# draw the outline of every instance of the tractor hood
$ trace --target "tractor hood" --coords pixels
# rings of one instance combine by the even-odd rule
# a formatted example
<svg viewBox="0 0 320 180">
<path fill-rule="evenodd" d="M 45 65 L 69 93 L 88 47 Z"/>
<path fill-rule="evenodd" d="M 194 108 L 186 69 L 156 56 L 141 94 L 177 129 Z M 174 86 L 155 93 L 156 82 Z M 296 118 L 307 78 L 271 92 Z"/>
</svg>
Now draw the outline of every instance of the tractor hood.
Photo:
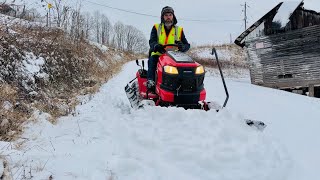
<svg viewBox="0 0 320 180">
<path fill-rule="evenodd" d="M 170 58 L 171 58 L 178 63 L 195 63 L 195 62 L 190 56 L 185 53 L 178 51 L 168 51 L 167 53 Z"/>
</svg>

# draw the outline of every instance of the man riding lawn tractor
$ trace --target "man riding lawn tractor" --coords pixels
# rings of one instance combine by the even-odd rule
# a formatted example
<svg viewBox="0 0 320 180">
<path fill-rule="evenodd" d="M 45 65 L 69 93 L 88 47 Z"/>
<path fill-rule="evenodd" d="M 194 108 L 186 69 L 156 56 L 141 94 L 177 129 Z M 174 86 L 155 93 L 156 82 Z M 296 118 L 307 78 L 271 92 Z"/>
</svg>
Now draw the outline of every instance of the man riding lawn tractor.
<svg viewBox="0 0 320 180">
<path fill-rule="evenodd" d="M 161 16 L 161 24 L 155 24 L 152 30 L 149 43 L 150 45 L 150 50 L 148 64 L 148 72 L 144 67 L 144 59 L 140 65 L 139 60 L 136 60 L 136 64 L 140 67 L 136 73 L 134 78 L 125 86 L 125 91 L 132 108 L 137 109 L 142 109 L 148 106 L 175 107 L 182 107 L 185 109 L 201 109 L 207 111 L 212 110 L 219 111 L 226 106 L 229 98 L 229 95 L 215 48 L 212 49 L 212 55 L 215 56 L 226 94 L 225 100 L 222 107 L 218 102 L 212 101 L 206 101 L 206 90 L 204 86 L 205 71 L 203 66 L 194 60 L 184 52 L 189 51 L 190 45 L 185 37 L 182 27 L 176 26 L 177 21 L 172 8 L 167 6 L 162 9 Z M 266 126 L 263 122 L 249 119 L 244 119 L 247 125 L 255 127 L 260 130 L 263 130 Z"/>
<path fill-rule="evenodd" d="M 161 23 L 154 25 L 152 29 L 149 42 L 150 48 L 149 53 L 148 68 L 147 79 L 148 79 L 147 83 L 147 87 L 149 90 L 154 92 L 155 88 L 155 72 L 156 68 L 159 58 L 159 56 L 166 52 L 164 45 L 171 44 L 177 44 L 179 51 L 184 52 L 188 51 L 190 49 L 190 45 L 187 40 L 184 34 L 182 27 L 175 25 L 177 24 L 177 20 L 175 16 L 173 8 L 167 6 L 162 9 L 161 14 Z"/>
</svg>

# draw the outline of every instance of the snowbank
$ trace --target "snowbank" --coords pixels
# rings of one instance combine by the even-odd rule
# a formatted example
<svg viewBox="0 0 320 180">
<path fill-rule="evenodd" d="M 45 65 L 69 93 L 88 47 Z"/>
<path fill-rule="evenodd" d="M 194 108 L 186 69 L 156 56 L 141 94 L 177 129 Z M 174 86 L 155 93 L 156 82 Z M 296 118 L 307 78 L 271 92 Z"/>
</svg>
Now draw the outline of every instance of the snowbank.
<svg viewBox="0 0 320 180">
<path fill-rule="evenodd" d="M 99 93 L 95 95 L 91 101 L 85 100 L 83 105 L 77 107 L 75 115 L 61 118 L 57 125 L 53 125 L 46 121 L 47 115 L 40 113 L 35 124 L 29 124 L 23 137 L 18 143 L 22 143 L 22 150 L 14 149 L 7 152 L 12 161 L 13 171 L 24 171 L 15 167 L 24 167 L 24 169 L 31 169 L 32 175 L 37 179 L 44 179 L 51 176 L 56 179 L 104 179 L 108 178 L 125 179 L 218 179 L 226 180 L 237 179 L 267 180 L 271 179 L 282 180 L 287 179 L 294 168 L 295 162 L 283 143 L 269 134 L 252 129 L 242 121 L 245 117 L 256 110 L 238 112 L 241 110 L 232 110 L 235 105 L 244 107 L 243 94 L 239 96 L 234 86 L 241 84 L 251 93 L 257 91 L 265 95 L 267 91 L 272 99 L 274 92 L 258 88 L 247 83 L 228 81 L 231 91 L 230 107 L 218 113 L 214 111 L 207 112 L 199 110 L 185 110 L 181 108 L 172 108 L 150 107 L 136 111 L 131 109 L 124 93 L 124 83 L 132 79 L 136 68 L 133 61 L 125 66 L 122 73 L 111 80 L 101 88 Z M 206 83 L 209 100 L 217 96 L 216 100 L 220 102 L 224 99 L 222 88 L 220 92 L 220 80 L 212 76 L 207 78 Z M 268 125 L 267 129 L 272 127 L 272 121 L 267 121 Z M 16 173 L 15 178 L 19 178 L 20 173 Z M 273 118 L 279 122 L 281 119 Z M 237 101 L 237 97 L 242 99 Z"/>
</svg>

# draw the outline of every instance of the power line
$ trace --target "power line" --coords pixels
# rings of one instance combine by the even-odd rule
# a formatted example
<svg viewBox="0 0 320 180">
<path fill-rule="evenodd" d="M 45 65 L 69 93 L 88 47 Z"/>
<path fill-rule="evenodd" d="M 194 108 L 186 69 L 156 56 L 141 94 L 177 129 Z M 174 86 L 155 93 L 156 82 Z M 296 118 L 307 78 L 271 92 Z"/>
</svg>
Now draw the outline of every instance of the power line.
<svg viewBox="0 0 320 180">
<path fill-rule="evenodd" d="M 129 10 L 118 8 L 107 5 L 94 2 L 86 0 L 83 1 L 96 5 L 105 7 L 116 10 L 128 13 L 144 16 L 150 17 L 159 18 L 159 16 L 152 15 Z M 223 20 L 207 19 L 192 19 L 182 18 L 177 19 L 182 21 L 199 22 L 238 22 L 243 20 L 227 20 L 229 19 Z"/>
<path fill-rule="evenodd" d="M 105 7 L 112 9 L 113 9 L 124 12 L 135 14 L 145 16 L 154 17 L 158 18 L 158 16 L 151 15 L 143 13 L 141 13 L 133 11 L 122 9 L 106 5 L 93 2 L 87 0 L 83 0 L 86 2 L 97 5 Z"/>
<path fill-rule="evenodd" d="M 179 18 L 178 20 L 184 21 L 197 22 L 239 22 L 243 20 L 227 20 L 229 19 L 222 20 L 208 19 L 196 20 L 198 19 L 189 19 Z"/>
</svg>

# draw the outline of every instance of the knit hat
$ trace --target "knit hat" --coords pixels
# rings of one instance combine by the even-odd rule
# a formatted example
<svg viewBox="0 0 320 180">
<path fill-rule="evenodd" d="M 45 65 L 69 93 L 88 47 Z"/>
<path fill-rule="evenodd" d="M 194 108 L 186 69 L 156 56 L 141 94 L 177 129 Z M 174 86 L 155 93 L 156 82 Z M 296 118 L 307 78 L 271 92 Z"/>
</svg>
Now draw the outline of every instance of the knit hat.
<svg viewBox="0 0 320 180">
<path fill-rule="evenodd" d="M 175 15 L 174 12 L 173 8 L 168 6 L 167 6 L 163 7 L 163 8 L 161 12 L 161 23 L 162 23 L 166 22 L 164 20 L 164 14 L 167 13 L 172 13 L 173 15 L 173 25 L 176 25 L 177 24 L 177 20 Z"/>
</svg>

